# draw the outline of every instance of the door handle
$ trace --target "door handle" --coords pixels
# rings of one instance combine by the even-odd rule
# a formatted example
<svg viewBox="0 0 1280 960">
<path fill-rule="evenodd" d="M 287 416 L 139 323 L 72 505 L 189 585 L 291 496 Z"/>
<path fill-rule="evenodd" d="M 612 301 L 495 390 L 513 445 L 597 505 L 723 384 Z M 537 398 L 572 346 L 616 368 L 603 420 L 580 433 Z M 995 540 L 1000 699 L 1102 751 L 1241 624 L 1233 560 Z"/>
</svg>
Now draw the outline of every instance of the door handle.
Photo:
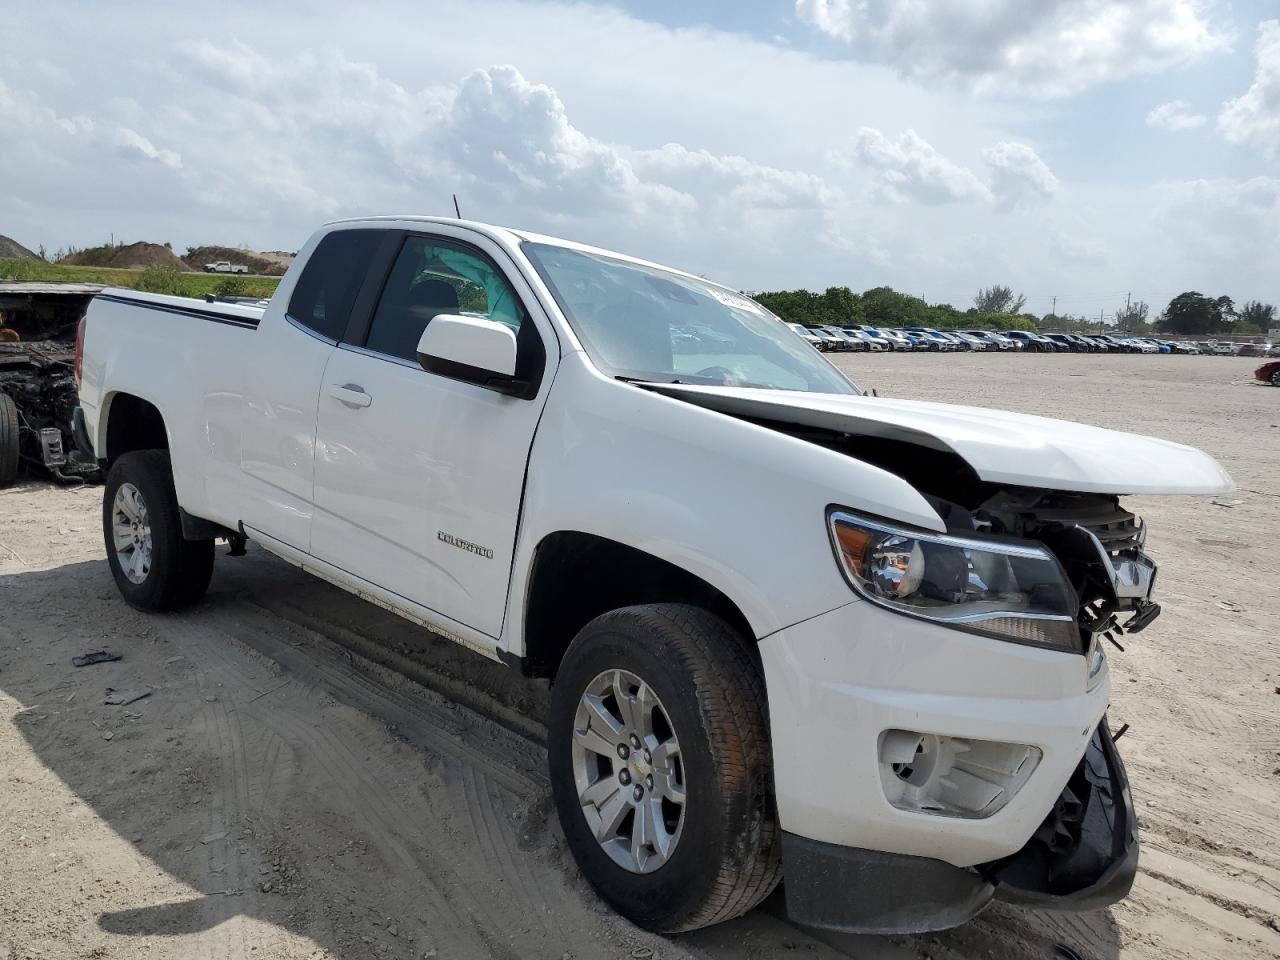
<svg viewBox="0 0 1280 960">
<path fill-rule="evenodd" d="M 328 388 L 329 395 L 351 408 L 366 408 L 370 406 L 373 398 L 360 386 L 355 384 L 330 384 Z"/>
</svg>

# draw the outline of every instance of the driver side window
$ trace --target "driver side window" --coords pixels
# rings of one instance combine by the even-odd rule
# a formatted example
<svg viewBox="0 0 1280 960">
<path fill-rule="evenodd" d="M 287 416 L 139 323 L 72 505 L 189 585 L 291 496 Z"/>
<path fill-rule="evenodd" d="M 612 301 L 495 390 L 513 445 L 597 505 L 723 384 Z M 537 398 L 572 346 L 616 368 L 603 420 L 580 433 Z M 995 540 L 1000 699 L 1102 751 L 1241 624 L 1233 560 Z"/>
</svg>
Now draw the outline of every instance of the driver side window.
<svg viewBox="0 0 1280 960">
<path fill-rule="evenodd" d="M 504 323 L 518 334 L 525 319 L 524 309 L 499 271 L 486 260 L 460 247 L 422 237 L 407 237 L 388 277 L 372 318 L 365 346 L 373 352 L 416 362 L 416 348 L 423 332 L 433 318 L 441 314 L 472 316 Z"/>
</svg>

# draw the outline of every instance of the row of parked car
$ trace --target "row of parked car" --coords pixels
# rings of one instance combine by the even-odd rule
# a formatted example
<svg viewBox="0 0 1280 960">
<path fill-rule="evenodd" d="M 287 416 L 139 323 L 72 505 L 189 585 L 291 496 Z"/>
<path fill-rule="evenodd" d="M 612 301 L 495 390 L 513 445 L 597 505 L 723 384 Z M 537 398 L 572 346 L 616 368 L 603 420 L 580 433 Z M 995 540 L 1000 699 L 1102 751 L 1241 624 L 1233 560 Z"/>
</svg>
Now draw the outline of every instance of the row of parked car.
<svg viewBox="0 0 1280 960">
<path fill-rule="evenodd" d="M 790 322 L 790 327 L 819 351 L 926 351 L 943 352 L 996 350 L 1001 351 L 1062 352 L 1172 353 L 1255 356 L 1269 355 L 1280 348 L 1256 344 L 1239 344 L 1217 341 L 1200 343 L 1189 341 L 1172 341 L 1147 337 L 1123 337 L 1101 334 L 1039 333 L 1022 330 L 1011 330 L 1002 332 L 979 330 L 940 330 L 924 327 L 878 328 L 862 324 L 843 326 L 808 326 Z"/>
</svg>

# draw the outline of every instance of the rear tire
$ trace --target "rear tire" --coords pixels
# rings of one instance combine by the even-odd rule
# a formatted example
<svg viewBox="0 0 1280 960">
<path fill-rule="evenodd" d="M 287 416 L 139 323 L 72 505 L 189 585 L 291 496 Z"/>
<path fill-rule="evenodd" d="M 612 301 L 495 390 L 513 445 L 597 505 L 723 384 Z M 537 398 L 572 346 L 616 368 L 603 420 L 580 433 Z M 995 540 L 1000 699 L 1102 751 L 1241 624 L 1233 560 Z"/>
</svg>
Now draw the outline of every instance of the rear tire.
<svg viewBox="0 0 1280 960">
<path fill-rule="evenodd" d="M 657 932 L 692 930 L 746 914 L 771 892 L 780 878 L 780 832 L 775 809 L 764 681 L 747 640 L 717 616 L 680 603 L 625 607 L 598 617 L 583 628 L 566 652 L 553 687 L 548 736 L 552 789 L 566 841 L 586 879 L 614 909 L 643 928 Z M 651 826 L 638 827 L 647 809 Z"/>
<path fill-rule="evenodd" d="M 111 467 L 104 487 L 103 530 L 109 565 L 122 598 L 135 608 L 149 612 L 167 612 L 190 606 L 203 597 L 212 576 L 215 548 L 213 540 L 189 541 L 183 537 L 169 454 L 163 450 L 140 450 L 122 454 Z"/>
<path fill-rule="evenodd" d="M 7 394 L 0 393 L 0 488 L 6 488 L 16 480 L 19 464 L 19 423 L 16 404 Z"/>
</svg>

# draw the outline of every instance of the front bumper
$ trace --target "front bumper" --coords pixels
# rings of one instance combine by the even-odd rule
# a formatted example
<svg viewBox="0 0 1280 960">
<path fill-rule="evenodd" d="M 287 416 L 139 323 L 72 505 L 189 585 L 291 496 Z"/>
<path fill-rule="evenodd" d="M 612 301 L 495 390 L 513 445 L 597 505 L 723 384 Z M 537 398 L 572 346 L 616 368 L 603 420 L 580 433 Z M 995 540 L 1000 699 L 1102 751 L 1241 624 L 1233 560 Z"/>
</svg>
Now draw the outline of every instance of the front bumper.
<svg viewBox="0 0 1280 960">
<path fill-rule="evenodd" d="M 1101 908 L 1123 899 L 1132 887 L 1139 856 L 1137 824 L 1125 771 L 1104 718 L 1075 773 L 1042 826 L 1017 854 L 996 862 L 965 869 L 934 859 L 838 846 L 784 833 L 783 846 L 787 907 L 791 920 L 814 927 L 855 933 L 917 933 L 945 929 L 965 922 L 980 913 L 993 899 L 1043 909 L 1085 911 Z"/>
<path fill-rule="evenodd" d="M 760 644 L 768 692 L 778 811 L 783 830 L 789 907 L 798 921 L 845 930 L 935 930 L 965 921 L 995 896 L 1083 909 L 1120 898 L 1127 891 L 1138 854 L 1126 779 L 1103 720 L 1109 697 L 1108 668 L 1103 660 L 1091 677 L 1085 656 L 1045 650 L 969 634 L 893 613 L 863 601 L 855 601 L 764 638 Z M 884 746 L 892 731 L 909 731 L 962 744 L 976 758 L 986 746 L 1026 746 L 1039 756 L 1028 776 L 1006 779 L 1000 802 L 967 812 L 903 804 L 887 787 Z M 1055 814 L 1065 822 L 1079 811 L 1062 806 L 1072 790 L 1087 816 L 1119 806 L 1108 835 L 1086 818 L 1080 840 L 1044 830 Z M 1050 858 L 1028 865 L 1043 836 L 1079 852 L 1083 859 L 1068 869 Z M 1124 838 L 1123 849 L 1101 856 L 1108 836 Z M 1114 799 L 1089 802 L 1100 791 Z"/>
</svg>

